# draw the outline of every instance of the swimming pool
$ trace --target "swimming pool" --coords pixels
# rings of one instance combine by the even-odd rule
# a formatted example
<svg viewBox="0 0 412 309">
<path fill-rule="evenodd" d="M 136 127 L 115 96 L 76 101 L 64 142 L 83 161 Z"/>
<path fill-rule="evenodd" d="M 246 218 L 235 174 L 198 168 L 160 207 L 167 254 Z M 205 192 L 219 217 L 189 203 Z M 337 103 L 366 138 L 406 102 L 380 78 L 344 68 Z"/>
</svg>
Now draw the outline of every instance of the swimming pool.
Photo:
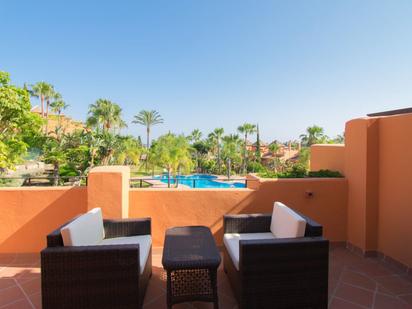
<svg viewBox="0 0 412 309">
<path fill-rule="evenodd" d="M 225 182 L 217 181 L 217 176 L 200 174 L 195 174 L 193 175 L 181 175 L 171 178 L 170 181 L 171 184 L 175 184 L 177 177 L 178 184 L 185 185 L 192 188 L 244 188 L 246 187 L 244 182 Z M 168 178 L 167 174 L 162 174 L 164 175 L 154 177 L 165 183 L 168 183 Z"/>
</svg>

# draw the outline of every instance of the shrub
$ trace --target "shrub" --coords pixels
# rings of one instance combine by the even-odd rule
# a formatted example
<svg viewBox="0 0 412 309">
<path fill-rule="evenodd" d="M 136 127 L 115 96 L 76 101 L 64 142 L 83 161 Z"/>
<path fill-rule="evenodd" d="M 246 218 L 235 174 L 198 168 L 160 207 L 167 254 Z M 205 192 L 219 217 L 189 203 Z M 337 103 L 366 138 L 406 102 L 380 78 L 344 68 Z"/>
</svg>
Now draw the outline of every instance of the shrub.
<svg viewBox="0 0 412 309">
<path fill-rule="evenodd" d="M 77 170 L 72 166 L 68 165 L 64 165 L 60 167 L 59 171 L 59 175 L 63 177 L 66 177 L 79 176 L 79 174 Z"/>
<path fill-rule="evenodd" d="M 317 171 L 310 171 L 308 174 L 309 177 L 317 177 L 322 178 L 322 177 L 326 178 L 330 177 L 331 178 L 340 178 L 344 177 L 339 171 L 335 171 L 324 169 Z"/>
<path fill-rule="evenodd" d="M 287 171 L 280 173 L 277 174 L 277 177 L 280 178 L 303 178 L 307 176 L 307 170 L 305 165 L 303 164 L 301 164 L 297 163 L 299 164 L 294 164 L 291 168 L 287 169 Z"/>
<path fill-rule="evenodd" d="M 249 162 L 248 161 L 247 170 L 249 172 L 253 172 L 253 173 L 257 172 L 258 173 L 262 173 L 266 172 L 266 168 L 259 162 L 253 161 Z"/>
</svg>

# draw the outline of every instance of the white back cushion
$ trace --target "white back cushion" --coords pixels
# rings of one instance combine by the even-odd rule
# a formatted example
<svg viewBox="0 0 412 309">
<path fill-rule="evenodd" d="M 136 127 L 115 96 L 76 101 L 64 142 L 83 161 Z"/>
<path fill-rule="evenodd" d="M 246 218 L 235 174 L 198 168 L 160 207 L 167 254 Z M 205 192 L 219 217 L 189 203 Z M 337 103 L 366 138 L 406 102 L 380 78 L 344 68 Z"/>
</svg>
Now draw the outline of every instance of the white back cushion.
<svg viewBox="0 0 412 309">
<path fill-rule="evenodd" d="M 303 237 L 305 233 L 306 221 L 300 216 L 291 209 L 285 205 L 279 202 L 275 202 L 274 205 L 270 229 L 276 238 L 288 238 Z"/>
<path fill-rule="evenodd" d="M 64 246 L 80 246 L 95 245 L 101 242 L 105 237 L 104 233 L 102 212 L 100 208 L 94 208 L 87 213 L 82 215 L 61 229 L 61 233 L 63 240 Z"/>
</svg>

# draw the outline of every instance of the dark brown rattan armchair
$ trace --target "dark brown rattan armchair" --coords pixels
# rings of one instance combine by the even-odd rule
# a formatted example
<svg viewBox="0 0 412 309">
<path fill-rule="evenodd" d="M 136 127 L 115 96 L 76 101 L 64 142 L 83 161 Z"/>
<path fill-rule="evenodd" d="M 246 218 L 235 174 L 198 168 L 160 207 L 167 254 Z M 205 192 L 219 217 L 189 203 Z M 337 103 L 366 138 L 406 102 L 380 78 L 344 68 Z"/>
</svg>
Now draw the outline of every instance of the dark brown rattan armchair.
<svg viewBox="0 0 412 309">
<path fill-rule="evenodd" d="M 261 240 L 239 240 L 239 271 L 235 266 L 225 245 L 224 247 L 224 269 L 227 274 L 240 308 L 245 309 L 262 308 L 327 308 L 328 296 L 328 255 L 329 242 L 322 237 L 322 226 L 304 216 L 300 215 L 307 221 L 306 225 L 305 236 L 298 238 L 269 239 Z M 263 233 L 270 232 L 271 214 L 260 214 L 256 215 L 224 215 L 224 233 Z"/>
<path fill-rule="evenodd" d="M 147 285 L 152 272 L 151 246 L 148 258 L 143 271 L 140 270 L 139 251 L 140 246 L 136 244 L 113 245 L 80 246 L 64 247 L 60 230 L 64 225 L 47 236 L 47 247 L 41 253 L 42 301 L 43 308 L 142 308 Z M 122 237 L 144 235 L 151 235 L 151 221 L 149 217 L 144 219 L 110 220 L 104 220 L 105 238 Z"/>
</svg>

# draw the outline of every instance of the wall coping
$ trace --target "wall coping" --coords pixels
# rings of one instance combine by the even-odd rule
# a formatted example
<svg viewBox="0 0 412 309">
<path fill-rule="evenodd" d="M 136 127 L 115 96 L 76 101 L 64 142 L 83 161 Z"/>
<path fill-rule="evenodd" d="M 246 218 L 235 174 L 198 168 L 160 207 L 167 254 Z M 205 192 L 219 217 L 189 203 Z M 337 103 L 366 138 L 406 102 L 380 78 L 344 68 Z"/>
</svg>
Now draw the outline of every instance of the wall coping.
<svg viewBox="0 0 412 309">
<path fill-rule="evenodd" d="M 53 186 L 43 187 L 39 186 L 39 187 L 34 186 L 32 187 L 0 187 L 0 191 L 63 191 L 73 189 L 79 190 L 80 189 L 87 189 L 87 186 Z"/>
</svg>

